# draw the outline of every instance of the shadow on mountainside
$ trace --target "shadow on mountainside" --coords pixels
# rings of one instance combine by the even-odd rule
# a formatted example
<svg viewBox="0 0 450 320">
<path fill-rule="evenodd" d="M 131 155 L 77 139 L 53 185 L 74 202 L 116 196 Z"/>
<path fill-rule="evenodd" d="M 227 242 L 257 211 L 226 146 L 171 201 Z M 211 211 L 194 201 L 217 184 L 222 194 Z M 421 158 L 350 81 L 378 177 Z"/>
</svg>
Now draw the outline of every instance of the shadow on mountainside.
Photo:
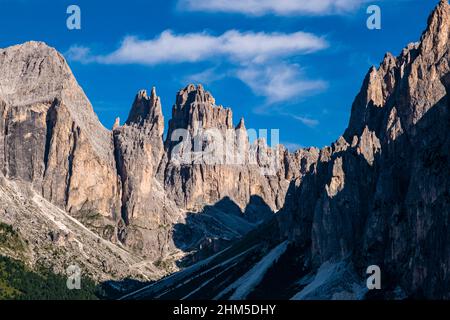
<svg viewBox="0 0 450 320">
<path fill-rule="evenodd" d="M 449 298 L 450 275 L 450 219 L 447 211 L 450 206 L 450 188 L 448 178 L 450 174 L 450 119 L 448 98 L 450 78 L 448 73 L 442 80 L 448 93 L 424 114 L 416 124 L 392 141 L 382 143 L 380 152 L 375 155 L 373 165 L 369 165 L 363 156 L 353 148 L 333 154 L 329 161 L 319 163 L 316 171 L 306 175 L 299 186 L 290 189 L 285 206 L 277 217 L 285 236 L 290 236 L 299 247 L 307 249 L 296 254 L 306 257 L 298 264 L 303 267 L 307 264 L 311 270 L 315 270 L 326 261 L 350 260 L 355 268 L 356 275 L 363 281 L 367 278 L 366 267 L 377 264 L 382 270 L 382 289 L 370 291 L 365 297 L 369 299 L 419 298 Z M 342 158 L 342 170 L 345 175 L 343 188 L 335 195 L 330 198 L 325 189 L 334 176 L 333 167 L 338 158 Z M 267 290 L 276 291 L 272 282 L 265 278 L 257 289 L 259 293 Z M 276 274 L 283 268 L 275 263 L 269 274 Z M 378 134 L 381 130 L 381 123 L 371 126 Z M 345 289 L 346 283 L 338 283 L 339 289 Z M 382 117 L 377 117 L 378 121 L 382 122 Z"/>
<path fill-rule="evenodd" d="M 249 203 L 243 211 L 230 197 L 225 197 L 213 205 L 207 206 L 200 212 L 192 212 L 187 215 L 186 223 L 176 224 L 173 229 L 173 238 L 176 246 L 189 254 L 182 260 L 177 262 L 179 268 L 185 268 L 195 263 L 205 259 L 228 247 L 227 252 L 218 257 L 217 260 L 228 259 L 257 244 L 261 244 L 272 236 L 268 228 L 274 225 L 275 220 L 274 213 L 261 197 L 255 195 L 250 198 Z M 127 294 L 138 290 L 153 283 L 129 279 L 124 279 L 117 281 L 107 281 L 99 285 L 98 296 L 102 299 L 117 299 Z M 256 228 L 265 230 L 262 235 L 255 231 Z M 245 243 L 239 244 L 241 239 Z M 165 281 L 166 277 L 159 281 Z M 256 261 L 257 257 L 251 258 Z M 247 263 L 251 265 L 250 259 Z"/>
<path fill-rule="evenodd" d="M 290 299 L 313 281 L 319 266 L 328 260 L 332 263 L 343 261 L 348 268 L 337 275 L 330 274 L 328 279 L 321 279 L 320 285 L 305 299 L 330 299 L 334 297 L 344 297 L 356 299 L 354 284 L 364 284 L 367 278 L 366 269 L 369 265 L 379 265 L 382 273 L 382 290 L 372 290 L 365 293 L 364 299 L 448 299 L 450 259 L 450 219 L 448 215 L 450 204 L 450 187 L 448 181 L 450 174 L 450 119 L 448 95 L 450 75 L 443 79 L 447 95 L 432 107 L 412 128 L 389 143 L 382 144 L 381 152 L 376 154 L 373 165 L 353 149 L 334 153 L 329 161 L 319 163 L 315 171 L 306 175 L 297 187 L 293 181 L 286 196 L 285 207 L 276 215 L 281 227 L 281 242 L 286 236 L 293 240 L 286 253 L 270 267 L 261 281 L 246 298 L 251 299 Z M 338 158 L 343 158 L 343 171 L 345 175 L 345 185 L 335 196 L 329 196 L 325 189 L 334 176 L 333 165 Z M 431 201 L 420 199 L 429 196 Z"/>
<path fill-rule="evenodd" d="M 178 262 L 178 266 L 184 267 L 204 259 L 224 249 L 241 238 L 260 224 L 273 216 L 273 212 L 260 196 L 253 195 L 243 211 L 233 200 L 228 197 L 224 197 L 213 205 L 205 206 L 201 212 L 191 212 L 187 214 L 186 222 L 177 224 L 173 227 L 173 237 L 175 245 L 182 250 L 189 253 L 184 259 Z"/>
<path fill-rule="evenodd" d="M 354 281 L 365 283 L 367 266 L 375 264 L 382 269 L 382 289 L 369 291 L 364 299 L 435 298 L 448 298 L 450 258 L 450 238 L 448 209 L 450 205 L 449 183 L 450 169 L 450 141 L 448 132 L 450 127 L 449 100 L 447 95 L 434 106 L 409 130 L 388 143 L 382 143 L 381 150 L 376 155 L 372 166 L 353 148 L 334 153 L 329 161 L 318 163 L 316 170 L 304 176 L 298 186 L 293 181 L 287 193 L 285 207 L 267 223 L 262 223 L 241 238 L 236 237 L 229 250 L 221 254 L 206 266 L 206 276 L 199 276 L 205 270 L 179 278 L 185 284 L 179 288 L 172 283 L 170 293 L 160 298 L 183 297 L 194 291 L 188 284 L 195 281 L 195 288 L 203 288 L 189 298 L 196 299 L 213 299 L 216 293 L 237 280 L 267 254 L 267 250 L 253 252 L 239 264 L 239 268 L 230 269 L 220 278 L 214 268 L 223 269 L 219 264 L 233 256 L 237 257 L 254 244 L 271 248 L 288 238 L 292 241 L 285 254 L 275 261 L 247 298 L 252 299 L 287 299 L 304 289 L 314 278 L 318 267 L 326 261 L 346 261 L 353 269 L 329 279 L 324 279 L 319 293 L 313 292 L 306 298 L 329 299 L 335 296 L 351 298 Z M 205 207 L 204 212 L 190 214 L 186 224 L 176 225 L 176 234 L 180 237 L 187 232 L 191 232 L 190 244 L 201 242 L 202 237 L 197 235 L 195 225 L 207 227 L 216 218 L 228 217 L 231 221 L 239 221 L 248 224 L 236 204 L 227 197 L 212 206 Z M 325 189 L 333 177 L 333 166 L 337 158 L 342 158 L 346 185 L 333 196 L 329 196 Z M 140 294 L 129 299 L 150 299 L 159 297 L 162 291 L 145 290 Z M 210 247 L 209 251 L 199 251 L 189 262 L 198 261 L 214 252 Z M 434 194 L 435 198 L 427 202 L 420 198 Z M 189 249 L 184 242 L 180 242 L 176 245 Z M 168 283 L 164 278 L 156 283 Z M 139 283 L 137 289 L 147 284 Z M 201 220 L 204 213 L 207 220 Z"/>
<path fill-rule="evenodd" d="M 333 153 L 328 161 L 318 162 L 317 167 L 296 183 L 292 182 L 286 195 L 285 206 L 266 223 L 256 224 L 245 214 L 252 211 L 263 212 L 269 207 L 256 197 L 243 211 L 228 197 L 211 206 L 207 206 L 201 213 L 190 213 L 185 224 L 176 225 L 174 231 L 176 245 L 188 252 L 197 245 L 203 248 L 179 264 L 185 266 L 211 255 L 223 245 L 231 247 L 206 266 L 215 275 L 214 267 L 232 256 L 238 256 L 254 244 L 270 243 L 270 249 L 288 238 L 291 242 L 286 253 L 268 269 L 265 275 L 247 298 L 252 299 L 286 299 L 305 288 L 314 278 L 318 267 L 326 261 L 347 261 L 354 269 L 354 276 L 364 284 L 368 265 L 378 265 L 382 272 L 382 290 L 371 290 L 365 295 L 365 299 L 433 298 L 437 299 L 450 298 L 448 290 L 450 286 L 450 237 L 449 227 L 450 187 L 448 179 L 450 175 L 450 101 L 448 97 L 450 86 L 450 73 L 441 80 L 448 93 L 425 113 L 415 125 L 406 130 L 394 140 L 381 140 L 381 150 L 375 154 L 372 166 L 355 148 Z M 337 293 L 351 293 L 353 283 L 347 278 L 325 279 L 322 295 L 315 298 L 329 299 Z M 338 158 L 342 158 L 342 170 L 345 175 L 343 187 L 331 197 L 325 189 L 335 175 L 333 168 Z M 220 279 L 226 286 L 234 282 L 253 265 L 249 264 L 244 271 L 241 266 L 226 272 L 227 279 Z M 217 279 L 196 294 L 194 298 L 211 299 L 211 287 Z M 188 290 L 173 288 L 170 297 L 184 296 Z M 158 297 L 158 292 L 143 292 L 138 299 Z M 372 127 L 379 135 L 382 125 L 376 123 Z M 245 235 L 241 235 L 247 228 L 252 230 Z M 260 254 L 254 264 L 265 255 Z M 223 243 L 215 238 L 219 234 Z M 145 283 L 139 283 L 136 287 L 143 287 Z M 385 121 L 381 115 L 377 121 Z M 386 105 L 386 115 L 390 111 Z"/>
</svg>

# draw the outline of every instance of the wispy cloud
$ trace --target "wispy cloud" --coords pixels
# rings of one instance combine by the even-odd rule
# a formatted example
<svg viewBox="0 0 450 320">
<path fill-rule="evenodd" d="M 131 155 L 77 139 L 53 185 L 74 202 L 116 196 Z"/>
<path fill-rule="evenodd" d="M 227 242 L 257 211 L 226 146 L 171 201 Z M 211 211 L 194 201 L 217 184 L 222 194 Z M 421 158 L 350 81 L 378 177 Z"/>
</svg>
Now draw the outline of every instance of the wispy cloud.
<svg viewBox="0 0 450 320">
<path fill-rule="evenodd" d="M 259 16 L 267 14 L 271 14 L 283 16 L 302 15 L 329 15 L 346 13 L 356 9 L 369 0 L 211 0 L 207 1 L 191 0 L 178 0 L 178 8 L 181 10 L 207 12 L 225 12 L 243 14 L 254 16 Z"/>
<path fill-rule="evenodd" d="M 229 70 L 220 76 L 234 77 L 238 78 L 250 87 L 256 95 L 266 97 L 268 104 L 277 103 L 322 90 L 326 87 L 326 83 L 320 80 L 311 80 L 307 79 L 297 64 L 288 64 L 285 60 L 291 57 L 312 53 L 327 48 L 329 43 L 323 38 L 307 32 L 282 33 L 244 32 L 231 30 L 217 36 L 203 32 L 199 33 L 176 34 L 168 29 L 153 39 L 146 40 L 131 36 L 125 38 L 118 49 L 110 53 L 102 55 L 93 55 L 90 49 L 82 46 L 73 46 L 66 53 L 69 59 L 84 63 L 121 64 L 139 64 L 148 65 L 184 63 L 194 63 L 215 60 L 229 64 Z M 219 80 L 213 68 L 186 77 L 199 82 L 207 82 Z"/>
<path fill-rule="evenodd" d="M 195 83 L 210 84 L 217 81 L 229 76 L 233 76 L 233 74 L 225 71 L 223 71 L 213 67 L 214 68 L 209 68 L 203 71 L 191 74 L 186 75 L 188 76 L 182 77 L 182 85 L 186 84 L 187 83 Z"/>
<path fill-rule="evenodd" d="M 175 34 L 168 29 L 154 39 L 145 40 L 130 36 L 126 37 L 116 51 L 106 55 L 93 57 L 88 55 L 89 51 L 79 46 L 73 48 L 76 54 L 82 59 L 93 59 L 98 62 L 120 64 L 134 63 L 150 65 L 165 63 L 197 62 L 216 57 L 224 57 L 232 61 L 249 62 L 263 62 L 269 59 L 288 56 L 295 54 L 305 54 L 325 49 L 328 45 L 325 39 L 306 32 L 285 33 L 243 32 L 232 30 L 218 36 L 202 33 Z"/>
<path fill-rule="evenodd" d="M 275 63 L 276 64 L 263 66 L 257 65 L 247 66 L 237 71 L 237 77 L 244 82 L 258 95 L 267 97 L 267 102 L 270 104 L 286 101 L 295 97 L 309 95 L 326 89 L 327 83 L 321 80 L 307 80 L 299 66 L 295 64 L 291 64 Z"/>
<path fill-rule="evenodd" d="M 70 60 L 74 61 L 78 61 L 84 63 L 96 62 L 96 57 L 92 56 L 91 54 L 91 50 L 90 48 L 77 45 L 72 45 L 69 49 L 64 55 Z"/>
<path fill-rule="evenodd" d="M 293 116 L 293 118 L 299 121 L 303 124 L 309 127 L 316 127 L 319 123 L 319 121 L 315 119 L 310 118 L 301 116 Z"/>
</svg>

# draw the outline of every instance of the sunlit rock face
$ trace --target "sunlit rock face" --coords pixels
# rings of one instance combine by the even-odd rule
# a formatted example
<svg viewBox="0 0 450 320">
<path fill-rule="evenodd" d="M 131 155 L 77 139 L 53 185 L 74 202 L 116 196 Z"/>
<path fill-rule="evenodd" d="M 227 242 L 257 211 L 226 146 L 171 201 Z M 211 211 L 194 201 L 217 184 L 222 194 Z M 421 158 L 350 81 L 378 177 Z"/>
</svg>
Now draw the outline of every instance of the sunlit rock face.
<svg viewBox="0 0 450 320">
<path fill-rule="evenodd" d="M 122 125 L 118 119 L 110 131 L 102 126 L 64 59 L 56 50 L 40 42 L 30 42 L 0 50 L 0 193 L 2 197 L 0 220 L 10 224 L 17 223 L 28 241 L 37 243 L 30 255 L 52 257 L 41 248 L 60 248 L 66 254 L 59 260 L 58 271 L 70 256 L 80 254 L 91 272 L 103 268 L 97 277 L 103 279 L 109 273 L 123 277 L 128 267 L 136 274 L 154 279 L 177 270 L 181 261 L 191 263 L 205 258 L 238 241 L 255 228 L 270 235 L 269 244 L 290 240 L 289 254 L 299 254 L 302 269 L 314 272 L 328 262 L 332 270 L 345 259 L 345 266 L 359 277 L 369 265 L 379 265 L 390 292 L 399 291 L 410 297 L 450 298 L 449 165 L 449 87 L 449 3 L 443 0 L 429 18 L 428 25 L 419 42 L 408 45 L 397 57 L 387 53 L 379 67 L 370 68 L 353 103 L 348 129 L 331 145 L 321 149 L 305 148 L 292 153 L 280 145 L 267 145 L 267 140 L 253 134 L 242 119 L 235 125 L 231 109 L 218 105 L 212 95 L 200 85 L 189 85 L 177 93 L 165 137 L 161 101 L 155 90 L 137 92 L 127 120 Z M 25 223 L 21 216 L 34 221 L 30 226 Z M 94 254 L 97 249 L 111 251 Z"/>
<path fill-rule="evenodd" d="M 201 86 L 189 85 L 177 94 L 167 136 L 164 141 L 164 119 L 161 108 L 161 102 L 154 87 L 149 94 L 144 90 L 138 91 L 128 117 L 123 124 L 117 119 L 111 132 L 101 125 L 89 101 L 77 83 L 64 58 L 54 49 L 41 42 L 30 42 L 0 50 L 0 171 L 7 178 L 29 182 L 40 195 L 83 222 L 99 215 L 94 222 L 88 221 L 97 229 L 114 228 L 104 236 L 109 240 L 122 243 L 137 252 L 156 260 L 173 255 L 178 256 L 181 246 L 185 251 L 195 250 L 199 243 L 207 243 L 212 238 L 232 240 L 243 235 L 239 232 L 232 236 L 221 226 L 211 233 L 203 222 L 187 223 L 186 218 L 192 212 L 200 212 L 206 207 L 221 203 L 221 211 L 235 214 L 251 227 L 264 220 L 282 207 L 290 179 L 306 173 L 317 154 L 316 149 L 300 150 L 292 155 L 281 146 L 271 148 L 261 138 L 250 144 L 243 118 L 234 128 L 231 109 L 216 105 L 213 96 Z M 186 162 L 176 162 L 175 152 L 182 144 L 171 138 L 177 130 L 185 130 L 192 145 L 201 142 L 200 150 L 185 149 L 184 152 L 200 153 L 200 161 L 193 158 Z M 178 246 L 173 239 L 182 239 L 174 229 L 178 225 L 187 224 L 191 233 L 201 240 L 191 248 L 180 240 Z M 206 130 L 215 130 L 221 139 L 214 141 L 202 133 Z M 205 160 L 208 153 L 215 155 L 212 161 Z M 221 246 L 213 245 L 218 251 Z"/>
<path fill-rule="evenodd" d="M 0 125 L 0 143 L 3 147 L 0 152 L 0 168 L 3 174 L 12 179 L 21 179 L 31 182 L 43 196 L 70 212 L 89 211 L 96 211 L 106 216 L 114 216 L 120 208 L 120 196 L 113 152 L 113 142 L 111 133 L 101 125 L 82 89 L 78 85 L 63 57 L 55 50 L 40 42 L 27 42 L 27 43 L 0 50 Z"/>
<path fill-rule="evenodd" d="M 249 143 L 249 136 L 243 119 L 234 127 L 231 109 L 216 105 L 214 97 L 201 86 L 189 85 L 178 93 L 172 111 L 172 117 L 169 123 L 168 134 L 165 142 L 166 154 L 159 167 L 158 176 L 168 191 L 169 196 L 180 206 L 190 210 L 198 211 L 206 204 L 213 204 L 227 196 L 244 211 L 251 202 L 252 196 L 260 197 L 275 212 L 283 206 L 290 179 L 297 177 L 309 170 L 308 165 L 316 155 L 316 149 L 308 149 L 291 155 L 283 146 L 269 147 L 262 139 L 258 139 L 253 143 Z M 205 157 L 205 150 L 213 154 L 213 162 Z M 307 163 L 301 171 L 298 165 L 303 159 Z M 274 170 L 264 171 L 265 166 L 269 166 Z M 185 157 L 188 152 L 193 156 Z M 200 149 L 194 148 L 200 144 Z"/>
</svg>

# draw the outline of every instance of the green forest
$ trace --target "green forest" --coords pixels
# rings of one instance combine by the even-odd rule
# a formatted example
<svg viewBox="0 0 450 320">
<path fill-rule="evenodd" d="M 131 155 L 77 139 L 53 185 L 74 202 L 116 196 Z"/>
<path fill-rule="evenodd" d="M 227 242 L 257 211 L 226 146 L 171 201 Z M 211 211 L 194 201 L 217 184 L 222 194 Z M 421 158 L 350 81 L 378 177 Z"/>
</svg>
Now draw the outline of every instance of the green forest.
<svg viewBox="0 0 450 320">
<path fill-rule="evenodd" d="M 76 300 L 97 299 L 96 294 L 96 285 L 90 278 L 81 278 L 82 288 L 79 290 L 68 290 L 66 283 L 66 277 L 53 273 L 47 269 L 41 268 L 35 271 L 30 270 L 25 264 L 20 261 L 9 258 L 10 257 L 0 256 L 0 300 L 57 300 Z"/>
<path fill-rule="evenodd" d="M 43 299 L 58 300 L 73 299 L 77 300 L 86 299 L 97 299 L 96 292 L 96 285 L 89 277 L 81 277 L 81 290 L 69 290 L 66 283 L 67 279 L 64 275 L 58 275 L 48 268 L 41 266 L 36 266 L 33 270 L 21 261 L 0 254 L 0 300 L 21 300 L 38 300 Z M 0 248 L 7 252 L 11 251 L 21 256 L 25 250 L 26 245 L 11 225 L 0 222 Z"/>
</svg>

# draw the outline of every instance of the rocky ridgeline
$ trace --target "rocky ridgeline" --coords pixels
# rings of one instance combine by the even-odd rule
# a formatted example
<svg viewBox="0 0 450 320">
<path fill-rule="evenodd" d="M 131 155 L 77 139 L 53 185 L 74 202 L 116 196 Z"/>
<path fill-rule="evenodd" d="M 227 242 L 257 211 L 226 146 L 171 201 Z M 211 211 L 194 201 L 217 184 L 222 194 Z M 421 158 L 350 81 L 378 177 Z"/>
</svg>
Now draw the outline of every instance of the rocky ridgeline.
<svg viewBox="0 0 450 320">
<path fill-rule="evenodd" d="M 379 68 L 371 68 L 353 104 L 350 122 L 347 131 L 331 146 L 321 150 L 319 160 L 294 191 L 279 217 L 281 228 L 285 235 L 299 244 L 307 247 L 308 264 L 313 269 L 328 261 L 339 261 L 350 257 L 359 274 L 364 274 L 367 266 L 375 264 L 380 267 L 391 292 L 401 292 L 404 296 L 449 298 L 450 278 L 450 232 L 449 228 L 450 188 L 450 115 L 449 111 L 450 69 L 449 63 L 450 7 L 447 1 L 441 1 L 429 19 L 427 28 L 418 43 L 408 45 L 397 58 L 387 53 Z"/>
<path fill-rule="evenodd" d="M 102 126 L 64 59 L 58 52 L 43 43 L 31 42 L 0 50 L 0 171 L 6 179 L 2 183 L 5 196 L 15 200 L 17 190 L 8 185 L 17 183 L 31 186 L 36 199 L 47 199 L 59 214 L 66 212 L 103 237 L 108 244 L 128 250 L 138 259 L 154 261 L 153 265 L 172 273 L 174 264 L 188 253 L 197 252 L 191 259 L 200 259 L 239 239 L 277 212 L 280 239 L 272 241 L 288 240 L 296 244 L 303 269 L 313 271 L 328 261 L 350 260 L 358 274 L 363 274 L 367 265 L 380 265 L 392 293 L 409 296 L 447 297 L 450 284 L 449 171 L 449 24 L 450 10 L 448 1 L 442 0 L 430 17 L 427 28 L 418 43 L 408 45 L 397 58 L 388 53 L 379 67 L 370 69 L 353 104 L 348 129 L 335 143 L 322 149 L 310 148 L 290 153 L 282 145 L 270 149 L 262 139 L 250 144 L 243 118 L 235 127 L 230 109 L 217 105 L 213 96 L 201 86 L 190 85 L 178 92 L 169 123 L 167 138 L 163 141 L 164 123 L 160 100 L 155 90 L 138 92 L 126 123 L 116 122 L 111 132 Z M 213 138 L 204 136 L 202 131 L 213 128 L 221 135 L 233 132 L 226 148 L 239 146 L 240 162 L 209 163 L 197 160 L 189 147 L 197 142 L 210 146 L 218 142 Z M 11 210 L 6 206 L 0 220 L 14 225 L 11 212 L 31 212 L 26 203 L 10 200 Z M 37 231 L 28 232 L 26 224 L 21 224 L 21 234 L 31 242 Z M 265 175 L 266 159 L 275 159 L 275 170 Z M 65 236 L 61 247 L 74 254 L 69 236 Z M 55 237 L 41 238 L 51 247 Z M 154 269 L 146 267 L 145 273 L 156 274 Z M 53 223 L 46 215 L 46 226 Z M 213 153 L 222 151 L 220 143 Z M 185 160 L 187 153 L 194 156 Z M 182 131 L 184 135 L 172 138 Z"/>
<path fill-rule="evenodd" d="M 119 192 L 116 173 L 111 135 L 99 122 L 89 102 L 73 76 L 63 57 L 55 50 L 42 43 L 30 42 L 25 44 L 11 47 L 0 51 L 0 143 L 2 147 L 0 152 L 0 169 L 5 176 L 32 182 L 35 188 L 46 198 L 70 212 L 96 210 L 104 214 L 114 213 L 120 206 L 118 199 Z"/>
<path fill-rule="evenodd" d="M 256 223 L 265 219 L 283 206 L 290 179 L 301 177 L 318 156 L 318 151 L 313 148 L 292 154 L 281 146 L 271 150 L 261 139 L 250 145 L 243 119 L 234 129 L 231 110 L 215 104 L 214 97 L 201 86 L 189 85 L 178 93 L 169 124 L 167 139 L 163 141 L 164 123 L 160 99 L 153 88 L 149 96 L 144 89 L 137 94 L 126 122 L 122 125 L 117 120 L 111 132 L 101 125 L 89 101 L 76 81 L 64 58 L 54 49 L 41 42 L 28 42 L 23 44 L 0 50 L 0 171 L 8 179 L 29 182 L 38 194 L 101 233 L 104 228 L 115 230 L 104 235 L 108 241 L 123 244 L 135 252 L 156 261 L 168 259 L 172 262 L 179 259 L 180 249 L 189 252 L 208 245 L 215 251 L 222 248 L 221 241 L 228 243 L 241 236 Z M 200 139 L 199 129 L 215 128 L 225 135 L 226 130 L 235 130 L 239 133 L 233 142 L 244 146 L 237 151 L 245 159 L 241 164 L 193 162 L 181 163 L 173 160 L 175 148 L 179 147 L 178 141 L 171 141 L 172 133 L 184 128 L 193 141 Z M 275 173 L 267 176 L 261 172 L 262 158 L 278 154 Z M 223 216 L 219 220 L 217 210 L 226 215 L 231 211 L 236 214 L 240 225 L 249 226 L 236 233 Z M 187 220 L 191 214 L 204 211 L 205 207 L 215 209 L 214 214 L 205 215 L 210 221 Z M 249 154 L 252 150 L 256 160 L 251 163 Z M 195 234 L 187 244 L 183 239 Z M 213 208 L 221 201 L 221 208 Z M 182 231 L 174 230 L 178 225 Z"/>
</svg>

